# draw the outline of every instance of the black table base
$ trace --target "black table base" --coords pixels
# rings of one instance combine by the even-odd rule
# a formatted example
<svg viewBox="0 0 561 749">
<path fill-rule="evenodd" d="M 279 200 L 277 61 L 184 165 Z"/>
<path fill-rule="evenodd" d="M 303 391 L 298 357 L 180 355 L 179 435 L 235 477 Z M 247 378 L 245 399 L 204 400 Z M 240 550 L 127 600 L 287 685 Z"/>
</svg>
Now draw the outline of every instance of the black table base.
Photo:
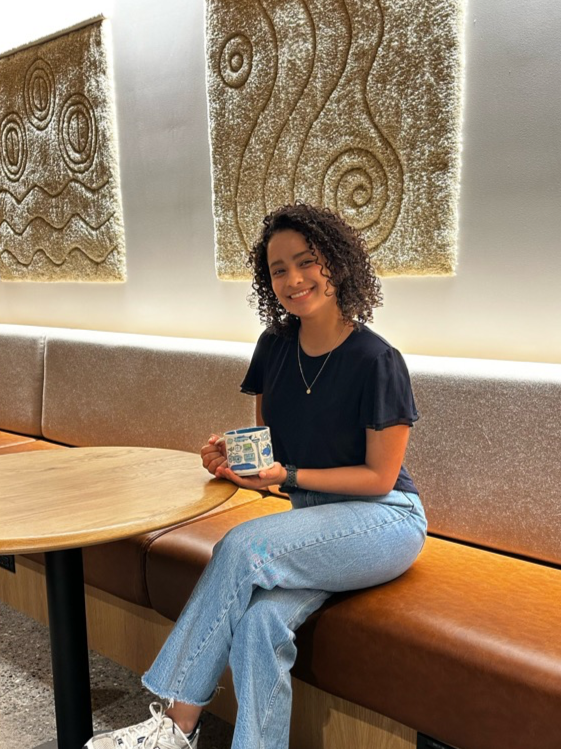
<svg viewBox="0 0 561 749">
<path fill-rule="evenodd" d="M 57 732 L 57 742 L 50 742 L 42 747 L 57 747 L 61 749 L 80 749 L 93 735 L 86 621 L 83 563 L 81 549 L 45 552 L 48 608 Z"/>
</svg>

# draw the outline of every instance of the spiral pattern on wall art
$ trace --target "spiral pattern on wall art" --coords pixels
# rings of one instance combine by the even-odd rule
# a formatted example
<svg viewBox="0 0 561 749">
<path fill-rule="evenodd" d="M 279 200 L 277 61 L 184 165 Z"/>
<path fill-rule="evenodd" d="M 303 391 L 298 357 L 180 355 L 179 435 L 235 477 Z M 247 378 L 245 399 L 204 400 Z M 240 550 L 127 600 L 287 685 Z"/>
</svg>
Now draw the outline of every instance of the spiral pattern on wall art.
<svg viewBox="0 0 561 749">
<path fill-rule="evenodd" d="M 126 280 L 124 238 L 111 73 L 108 55 L 110 48 L 108 22 L 98 20 L 44 42 L 30 45 L 0 57 L 0 272 L 0 281 L 80 281 L 113 282 Z"/>
<path fill-rule="evenodd" d="M 5 176 L 10 180 L 15 182 L 19 180 L 25 170 L 27 162 L 27 140 L 24 126 L 21 117 L 16 112 L 11 112 L 4 117 L 0 125 L 0 140 L 1 148 L 0 155 Z"/>
<path fill-rule="evenodd" d="M 207 0 L 206 35 L 207 79 L 212 167 L 216 265 L 219 278 L 230 280 L 248 279 L 245 256 L 258 235 L 264 214 L 296 199 L 332 208 L 364 234 L 377 272 L 383 275 L 449 275 L 455 273 L 460 160 L 463 0 L 427 0 L 421 11 L 412 0 L 256 0 Z"/>
<path fill-rule="evenodd" d="M 244 34 L 236 34 L 227 38 L 220 54 L 220 71 L 222 79 L 226 86 L 234 88 L 238 88 L 244 85 L 250 75 L 252 66 L 252 46 L 250 41 Z"/>
<path fill-rule="evenodd" d="M 55 90 L 55 78 L 51 66 L 45 60 L 38 58 L 29 68 L 25 76 L 24 95 L 25 107 L 29 121 L 37 130 L 43 130 L 48 126 L 53 115 L 56 97 Z"/>
</svg>

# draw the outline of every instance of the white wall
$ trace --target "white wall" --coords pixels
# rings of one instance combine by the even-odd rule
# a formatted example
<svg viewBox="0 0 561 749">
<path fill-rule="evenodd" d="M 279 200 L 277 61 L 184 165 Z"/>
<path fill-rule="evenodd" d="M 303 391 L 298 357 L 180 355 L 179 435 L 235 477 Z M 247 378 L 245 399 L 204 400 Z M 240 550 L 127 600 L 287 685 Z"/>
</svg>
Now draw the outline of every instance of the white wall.
<svg viewBox="0 0 561 749">
<path fill-rule="evenodd" d="M 460 224 L 460 260 L 457 277 L 385 279 L 386 305 L 377 313 L 374 328 L 407 353 L 561 362 L 561 97 L 561 3 L 557 0 L 469 0 L 467 11 L 466 62 L 466 95 Z M 214 272 L 213 235 L 205 90 L 203 0 L 114 0 L 113 28 L 120 151 L 129 279 L 126 285 L 0 283 L 0 321 L 251 341 L 260 333 L 259 321 L 245 303 L 250 284 L 218 282 Z M 110 2 L 83 0 L 53 16 L 54 3 L 22 1 L 3 20 L 0 44 L 4 50 L 68 23 L 110 8 Z"/>
</svg>

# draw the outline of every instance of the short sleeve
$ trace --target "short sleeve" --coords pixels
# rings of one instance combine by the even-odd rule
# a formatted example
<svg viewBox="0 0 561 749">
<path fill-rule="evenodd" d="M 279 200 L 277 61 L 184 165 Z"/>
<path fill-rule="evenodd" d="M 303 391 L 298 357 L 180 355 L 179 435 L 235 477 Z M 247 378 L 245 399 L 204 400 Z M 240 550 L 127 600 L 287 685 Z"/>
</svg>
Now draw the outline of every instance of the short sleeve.
<svg viewBox="0 0 561 749">
<path fill-rule="evenodd" d="M 371 363 L 369 374 L 365 380 L 360 406 L 360 418 L 362 427 L 378 430 L 382 430 L 388 427 L 402 424 L 410 426 L 419 418 L 414 400 L 409 373 L 404 360 L 399 351 L 390 347 L 386 351 L 378 355 Z"/>
<path fill-rule="evenodd" d="M 264 365 L 266 353 L 267 343 L 269 336 L 268 331 L 264 331 L 259 338 L 255 347 L 253 355 L 248 369 L 244 379 L 241 384 L 240 388 L 243 393 L 251 395 L 263 394 L 263 387 Z"/>
</svg>

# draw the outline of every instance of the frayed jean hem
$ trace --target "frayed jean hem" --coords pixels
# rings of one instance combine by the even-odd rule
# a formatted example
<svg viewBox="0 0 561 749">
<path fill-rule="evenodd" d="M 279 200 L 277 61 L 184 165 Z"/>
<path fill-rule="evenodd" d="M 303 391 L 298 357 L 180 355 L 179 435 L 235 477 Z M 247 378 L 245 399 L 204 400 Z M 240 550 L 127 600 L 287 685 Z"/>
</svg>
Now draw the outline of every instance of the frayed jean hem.
<svg viewBox="0 0 561 749">
<path fill-rule="evenodd" d="M 153 694 L 161 699 L 169 702 L 171 707 L 177 702 L 178 702 L 199 707 L 205 707 L 213 700 L 216 695 L 223 687 L 217 686 L 209 699 L 203 701 L 191 700 L 183 695 L 179 696 L 176 692 L 163 692 L 149 682 L 145 675 L 141 678 L 141 682 L 144 687 Z"/>
</svg>

